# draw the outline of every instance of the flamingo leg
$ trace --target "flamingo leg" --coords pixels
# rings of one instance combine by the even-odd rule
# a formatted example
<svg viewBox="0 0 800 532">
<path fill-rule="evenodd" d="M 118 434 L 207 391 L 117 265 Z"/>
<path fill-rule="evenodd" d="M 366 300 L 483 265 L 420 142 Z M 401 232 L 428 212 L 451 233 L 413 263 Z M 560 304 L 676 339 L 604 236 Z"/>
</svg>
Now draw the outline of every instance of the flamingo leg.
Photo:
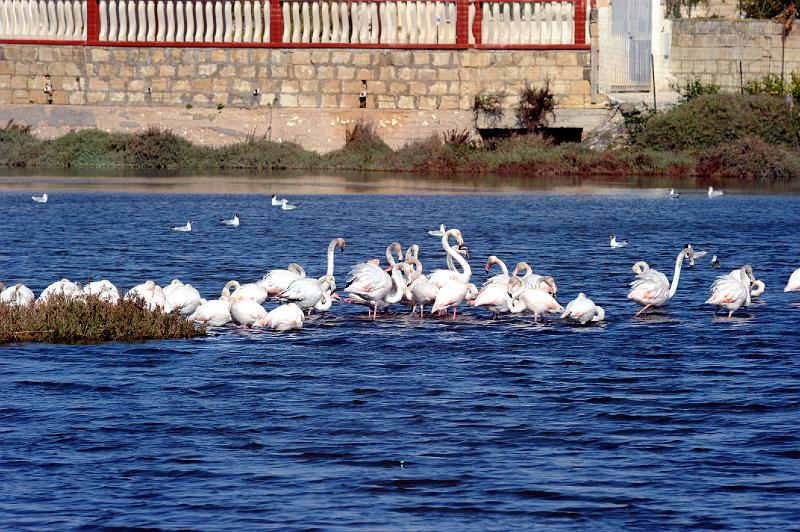
<svg viewBox="0 0 800 532">
<path fill-rule="evenodd" d="M 422 318 L 424 314 L 424 305 L 420 305 L 420 318 Z"/>
<path fill-rule="evenodd" d="M 457 306 L 454 306 L 453 309 L 453 320 L 456 320 L 456 312 Z"/>
<path fill-rule="evenodd" d="M 634 317 L 637 317 L 647 310 L 647 309 L 651 307 L 651 305 L 649 304 L 645 306 L 640 310 L 640 311 L 636 313 Z"/>
<path fill-rule="evenodd" d="M 731 311 L 729 311 L 728 319 L 729 317 L 729 319 L 733 317 L 732 316 L 734 312 L 732 309 Z"/>
</svg>

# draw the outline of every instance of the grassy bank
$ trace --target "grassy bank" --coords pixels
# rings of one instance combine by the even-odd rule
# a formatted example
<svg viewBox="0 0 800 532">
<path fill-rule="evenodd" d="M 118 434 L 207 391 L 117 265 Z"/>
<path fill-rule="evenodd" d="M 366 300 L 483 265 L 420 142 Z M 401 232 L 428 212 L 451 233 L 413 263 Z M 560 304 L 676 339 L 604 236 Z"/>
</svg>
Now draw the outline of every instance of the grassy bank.
<svg viewBox="0 0 800 532">
<path fill-rule="evenodd" d="M 800 120 L 796 112 L 790 110 L 781 98 L 763 95 L 730 95 L 708 94 L 694 98 L 665 113 L 640 115 L 629 121 L 628 144 L 596 152 L 577 144 L 555 145 L 536 133 L 490 142 L 478 142 L 465 132 L 451 132 L 393 150 L 384 143 L 371 125 L 360 123 L 348 132 L 344 148 L 325 155 L 311 153 L 292 143 L 277 143 L 258 138 L 219 148 L 198 146 L 169 132 L 154 129 L 138 134 L 108 133 L 96 130 L 82 130 L 51 140 L 41 140 L 32 135 L 29 128 L 12 123 L 0 130 L 0 164 L 8 166 L 27 166 L 47 168 L 125 168 L 154 169 L 355 170 L 400 171 L 446 175 L 459 173 L 538 176 L 565 175 L 686 175 L 724 180 L 730 178 L 758 182 L 784 182 L 800 178 Z"/>
<path fill-rule="evenodd" d="M 29 307 L 22 307 L 0 304 L 0 344 L 18 341 L 34 341 L 50 343 L 78 343 L 115 341 L 134 342 L 157 339 L 190 338 L 205 335 L 205 330 L 175 314 L 164 314 L 158 311 L 152 311 L 140 300 L 121 300 L 116 305 L 102 301 L 96 296 L 89 296 L 84 300 L 72 300 L 59 296 L 53 296 L 46 303 L 38 302 Z"/>
</svg>

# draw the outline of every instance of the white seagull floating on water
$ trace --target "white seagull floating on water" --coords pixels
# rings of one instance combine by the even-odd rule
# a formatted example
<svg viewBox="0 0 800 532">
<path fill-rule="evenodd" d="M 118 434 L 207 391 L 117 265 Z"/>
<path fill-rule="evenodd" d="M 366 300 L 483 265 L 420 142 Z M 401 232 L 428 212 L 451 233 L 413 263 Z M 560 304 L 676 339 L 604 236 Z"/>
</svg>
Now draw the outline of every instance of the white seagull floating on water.
<svg viewBox="0 0 800 532">
<path fill-rule="evenodd" d="M 712 186 L 708 186 L 708 191 L 707 193 L 709 198 L 717 197 L 721 196 L 725 194 L 725 192 L 720 190 L 714 190 Z"/>
<path fill-rule="evenodd" d="M 181 226 L 173 227 L 173 231 L 180 232 L 191 232 L 192 228 L 192 224 L 190 218 L 185 226 Z"/>
<path fill-rule="evenodd" d="M 239 215 L 237 212 L 234 217 L 231 219 L 222 219 L 220 220 L 221 224 L 228 226 L 234 227 L 238 227 L 240 224 L 240 220 Z"/>
<path fill-rule="evenodd" d="M 613 248 L 619 248 L 624 247 L 628 245 L 628 241 L 620 241 L 618 242 L 615 235 L 611 235 L 610 238 L 610 247 Z"/>
<path fill-rule="evenodd" d="M 443 236 L 446 231 L 446 225 L 441 223 L 438 230 L 428 230 L 427 233 L 428 235 L 436 237 L 440 237 Z"/>
<path fill-rule="evenodd" d="M 281 202 L 281 209 L 285 211 L 288 210 L 293 210 L 299 207 L 301 205 L 298 203 L 289 203 L 287 199 L 284 198 Z"/>
<path fill-rule="evenodd" d="M 669 196 L 674 199 L 676 199 L 680 198 L 681 193 L 676 193 L 674 189 L 670 189 Z"/>
<path fill-rule="evenodd" d="M 274 194 L 271 198 L 271 205 L 274 206 L 281 206 L 283 200 L 280 200 L 276 197 L 278 196 Z"/>
<path fill-rule="evenodd" d="M 45 193 L 41 196 L 32 196 L 31 198 L 34 202 L 39 203 L 47 203 L 48 199 L 48 195 L 49 194 Z"/>
</svg>

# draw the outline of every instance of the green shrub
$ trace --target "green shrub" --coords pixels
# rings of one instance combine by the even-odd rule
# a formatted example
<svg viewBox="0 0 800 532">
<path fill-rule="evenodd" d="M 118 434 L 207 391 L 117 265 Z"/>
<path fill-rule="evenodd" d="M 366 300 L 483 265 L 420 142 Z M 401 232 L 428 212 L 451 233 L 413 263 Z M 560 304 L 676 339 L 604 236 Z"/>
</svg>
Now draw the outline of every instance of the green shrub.
<svg viewBox="0 0 800 532">
<path fill-rule="evenodd" d="M 125 165 L 124 157 L 115 145 L 115 139 L 120 136 L 96 129 L 85 129 L 77 131 L 72 131 L 56 139 L 44 141 L 43 146 L 43 151 L 36 165 L 63 168 L 73 167 L 78 168 L 91 168 L 116 167 Z"/>
<path fill-rule="evenodd" d="M 800 178 L 800 153 L 783 147 L 771 145 L 758 138 L 745 137 L 728 144 L 722 144 L 701 155 L 696 166 L 696 172 L 701 175 L 712 177 L 727 177 L 759 183 L 769 183 L 784 182 L 794 179 Z"/>
<path fill-rule="evenodd" d="M 684 102 L 691 100 L 699 96 L 709 94 L 716 94 L 720 92 L 720 86 L 713 83 L 704 83 L 698 78 L 694 78 L 686 81 L 682 86 L 673 87 L 681 96 L 681 101 Z"/>
<path fill-rule="evenodd" d="M 31 134 L 31 126 L 16 123 L 13 119 L 8 121 L 6 125 L 0 129 L 0 165 L 9 166 L 27 166 L 33 163 L 40 155 L 42 142 Z"/>
<path fill-rule="evenodd" d="M 745 18 L 764 19 L 770 19 L 775 17 L 782 13 L 785 7 L 785 3 L 784 0 L 741 0 L 741 8 Z"/>
<path fill-rule="evenodd" d="M 519 100 L 516 110 L 516 115 L 519 126 L 525 129 L 529 132 L 535 131 L 547 126 L 549 121 L 549 117 L 553 114 L 555 107 L 555 98 L 553 94 L 550 90 L 550 84 L 549 80 L 545 80 L 544 86 L 540 87 L 532 86 L 526 83 L 519 93 Z"/>
<path fill-rule="evenodd" d="M 744 96 L 719 94 L 699 96 L 665 113 L 654 116 L 647 120 L 638 131 L 631 134 L 631 141 L 634 146 L 664 151 L 703 150 L 746 137 L 760 138 L 769 144 L 783 144 L 796 147 L 800 138 L 800 120 L 790 114 L 782 99 L 763 95 Z"/>
<path fill-rule="evenodd" d="M 800 74 L 794 71 L 789 74 L 789 80 L 782 80 L 780 76 L 776 74 L 768 74 L 759 79 L 748 81 L 744 88 L 746 93 L 751 95 L 760 94 L 765 94 L 773 96 L 782 96 L 789 93 L 795 101 L 800 101 Z"/>
<path fill-rule="evenodd" d="M 192 144 L 187 140 L 174 134 L 168 130 L 161 130 L 154 128 L 150 128 L 142 133 L 117 135 L 112 149 L 122 153 L 126 165 L 141 168 L 175 168 L 192 166 L 193 152 L 198 152 Z"/>
</svg>

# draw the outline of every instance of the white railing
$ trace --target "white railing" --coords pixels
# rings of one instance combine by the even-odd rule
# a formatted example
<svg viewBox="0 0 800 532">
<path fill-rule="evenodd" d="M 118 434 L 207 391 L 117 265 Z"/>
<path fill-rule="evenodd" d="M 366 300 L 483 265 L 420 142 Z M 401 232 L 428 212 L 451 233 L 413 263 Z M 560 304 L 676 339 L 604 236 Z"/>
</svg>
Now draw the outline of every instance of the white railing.
<svg viewBox="0 0 800 532">
<path fill-rule="evenodd" d="M 61 40 L 67 41 L 86 40 L 86 0 L 0 0 L 0 39 Z"/>
<path fill-rule="evenodd" d="M 156 0 L 98 0 L 99 28 L 99 41 L 124 42 L 185 42 L 208 43 L 264 43 L 270 41 L 270 17 L 269 0 L 254 0 L 205 2 L 201 0 L 178 0 L 172 1 Z"/>
<path fill-rule="evenodd" d="M 284 25 L 282 39 L 283 43 L 347 43 L 428 44 L 456 44 L 456 3 L 439 1 L 325 2 L 303 2 L 291 1 L 282 3 Z"/>
<path fill-rule="evenodd" d="M 482 10 L 481 43 L 486 44 L 572 44 L 574 36 L 575 14 L 574 4 L 558 2 L 505 2 L 501 3 L 483 3 Z M 474 42 L 474 35 L 470 35 L 470 42 Z"/>
</svg>

